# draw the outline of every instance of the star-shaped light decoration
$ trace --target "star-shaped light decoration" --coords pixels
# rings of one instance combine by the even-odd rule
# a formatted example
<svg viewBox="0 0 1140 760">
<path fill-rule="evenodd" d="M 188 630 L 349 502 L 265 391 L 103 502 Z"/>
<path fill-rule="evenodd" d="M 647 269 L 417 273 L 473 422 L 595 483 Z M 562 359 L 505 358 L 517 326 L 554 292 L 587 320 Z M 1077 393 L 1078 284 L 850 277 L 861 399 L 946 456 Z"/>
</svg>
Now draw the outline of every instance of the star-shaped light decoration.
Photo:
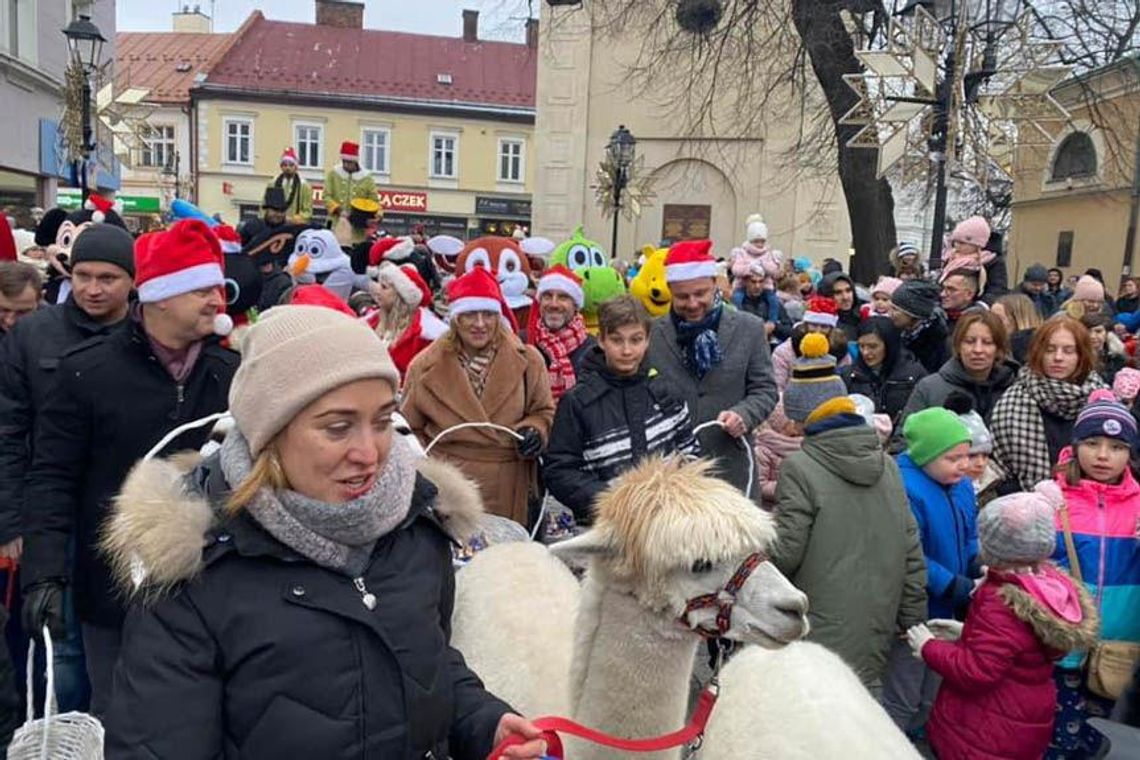
<svg viewBox="0 0 1140 760">
<path fill-rule="evenodd" d="M 125 166 L 131 167 L 146 143 L 153 136 L 153 127 L 148 120 L 158 106 L 145 102 L 150 90 L 130 86 L 116 94 L 112 78 L 108 76 L 105 80 L 107 84 L 98 89 L 94 102 L 96 117 L 112 134 L 113 152 Z"/>
<path fill-rule="evenodd" d="M 645 175 L 643 169 L 644 161 L 642 156 L 637 156 L 627 170 L 626 183 L 623 187 L 621 197 L 621 211 L 627 221 L 632 221 L 641 214 L 643 208 L 650 205 L 656 194 L 651 189 L 651 178 Z M 608 155 L 600 161 L 595 173 L 595 181 L 591 186 L 594 192 L 596 202 L 605 217 L 612 216 L 615 210 L 614 197 L 614 190 L 618 169 Z"/>
<path fill-rule="evenodd" d="M 1052 88 L 1069 75 L 1069 68 L 1055 62 L 1062 43 L 1035 39 L 1033 14 L 1027 12 L 1018 18 L 996 46 L 996 65 L 980 91 L 967 98 L 964 74 L 982 70 L 986 43 L 969 19 L 960 19 L 958 34 L 951 41 L 956 62 L 954 80 L 949 83 L 950 103 L 947 128 L 947 170 L 955 175 L 965 177 L 985 187 L 995 172 L 1005 180 L 1010 178 L 1014 146 L 1032 144 L 1050 144 L 1059 138 L 1070 115 L 1051 94 Z M 866 71 L 843 77 L 859 99 L 838 123 L 862 127 L 847 143 L 848 147 L 878 150 L 877 175 L 881 177 L 896 171 L 904 184 L 930 180 L 929 142 L 935 128 L 938 69 L 948 39 L 938 21 L 919 5 L 910 18 L 891 18 L 883 49 L 855 51 Z"/>
</svg>

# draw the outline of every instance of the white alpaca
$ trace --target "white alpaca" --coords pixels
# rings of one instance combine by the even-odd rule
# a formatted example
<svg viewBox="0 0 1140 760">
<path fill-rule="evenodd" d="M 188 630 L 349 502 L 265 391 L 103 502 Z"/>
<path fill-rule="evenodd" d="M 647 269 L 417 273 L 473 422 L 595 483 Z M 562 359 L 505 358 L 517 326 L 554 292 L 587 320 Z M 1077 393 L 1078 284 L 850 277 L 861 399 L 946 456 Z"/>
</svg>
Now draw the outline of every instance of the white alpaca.
<svg viewBox="0 0 1140 760">
<path fill-rule="evenodd" d="M 687 601 L 722 588 L 750 554 L 761 552 L 776 538 L 771 519 L 733 488 L 707 475 L 706 464 L 651 459 L 617 480 L 598 502 L 592 531 L 552 548 L 555 555 L 590 563 L 580 593 L 567 569 L 539 545 L 504 544 L 487 549 L 458 574 L 453 641 L 491 690 L 528 715 L 562 715 L 613 735 L 638 739 L 669 733 L 684 725 L 692 666 L 704 631 L 716 631 L 716 609 L 685 612 Z M 761 646 L 746 648 L 723 669 L 721 700 L 714 711 L 700 756 L 709 760 L 816 758 L 918 758 L 917 754 L 841 659 L 819 646 L 803 643 L 782 647 L 807 633 L 806 600 L 769 562 L 761 562 L 738 592 L 724 637 Z M 680 757 L 680 750 L 633 755 L 582 742 L 567 741 L 567 756 L 577 760 L 623 757 L 663 760 Z"/>
</svg>

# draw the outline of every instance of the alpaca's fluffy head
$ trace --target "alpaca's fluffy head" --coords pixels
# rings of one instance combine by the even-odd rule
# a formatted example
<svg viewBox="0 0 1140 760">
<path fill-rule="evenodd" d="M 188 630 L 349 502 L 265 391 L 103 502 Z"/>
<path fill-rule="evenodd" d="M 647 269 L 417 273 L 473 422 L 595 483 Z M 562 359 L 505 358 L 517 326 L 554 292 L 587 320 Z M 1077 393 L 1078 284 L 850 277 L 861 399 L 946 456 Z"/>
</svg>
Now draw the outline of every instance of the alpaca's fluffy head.
<svg viewBox="0 0 1140 760">
<path fill-rule="evenodd" d="M 600 573 L 609 582 L 625 586 L 645 605 L 674 621 L 680 617 L 689 599 L 721 589 L 749 554 L 766 551 L 776 537 L 773 519 L 730 484 L 710 474 L 711 464 L 705 461 L 686 462 L 680 458 L 650 457 L 614 481 L 597 500 L 593 530 L 551 549 L 563 558 L 592 558 L 591 572 Z M 793 640 L 806 633 L 806 598 L 769 562 L 761 563 L 738 594 L 729 638 L 764 642 Z M 710 626 L 716 610 L 694 611 L 688 619 L 690 627 Z"/>
</svg>

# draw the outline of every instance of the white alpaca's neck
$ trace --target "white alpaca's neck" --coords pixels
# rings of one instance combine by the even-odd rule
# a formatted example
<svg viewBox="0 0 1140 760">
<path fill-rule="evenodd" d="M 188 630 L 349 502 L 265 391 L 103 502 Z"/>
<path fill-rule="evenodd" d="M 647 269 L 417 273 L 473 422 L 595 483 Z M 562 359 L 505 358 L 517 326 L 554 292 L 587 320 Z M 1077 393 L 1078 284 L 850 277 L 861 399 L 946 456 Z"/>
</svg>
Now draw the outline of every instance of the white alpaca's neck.
<svg viewBox="0 0 1140 760">
<path fill-rule="evenodd" d="M 685 635 L 667 636 L 662 633 L 660 619 L 630 595 L 591 579 L 588 574 L 579 608 L 572 671 L 571 701 L 574 719 L 590 727 L 624 738 L 648 738 L 677 730 L 684 725 L 694 658 L 699 639 Z M 591 744 L 574 742 L 569 756 L 579 760 L 626 757 L 624 753 Z M 681 756 L 679 750 L 628 756 L 648 760 L 664 760 Z"/>
</svg>

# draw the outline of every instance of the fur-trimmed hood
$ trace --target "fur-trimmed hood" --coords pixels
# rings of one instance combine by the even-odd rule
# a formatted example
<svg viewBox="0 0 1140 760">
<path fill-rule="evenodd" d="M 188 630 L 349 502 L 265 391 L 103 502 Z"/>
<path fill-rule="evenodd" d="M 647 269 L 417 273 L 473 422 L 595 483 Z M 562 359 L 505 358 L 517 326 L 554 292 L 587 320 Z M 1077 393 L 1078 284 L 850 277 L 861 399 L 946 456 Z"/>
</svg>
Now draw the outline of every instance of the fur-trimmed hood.
<svg viewBox="0 0 1140 760">
<path fill-rule="evenodd" d="M 1070 623 L 1061 619 L 1041 601 L 1015 583 L 1004 583 L 998 591 L 998 596 L 1010 609 L 1017 618 L 1030 625 L 1036 635 L 1045 645 L 1062 652 L 1088 648 L 1097 642 L 1100 625 L 1099 614 L 1090 596 L 1083 586 L 1062 570 L 1056 569 L 1057 573 L 1065 576 L 1073 585 L 1077 593 L 1082 614 L 1080 623 Z"/>
<path fill-rule="evenodd" d="M 194 487 L 188 476 L 201 460 L 196 454 L 138 462 L 126 478 L 103 530 L 99 548 L 107 557 L 118 587 L 127 595 L 141 594 L 148 599 L 160 597 L 172 587 L 198 575 L 205 566 L 203 551 L 210 541 L 210 533 L 226 519 L 205 496 Z M 438 493 L 430 509 L 445 531 L 457 542 L 464 543 L 479 531 L 483 505 L 478 487 L 455 467 L 439 460 L 422 458 L 417 461 L 417 472 L 437 487 Z"/>
</svg>

